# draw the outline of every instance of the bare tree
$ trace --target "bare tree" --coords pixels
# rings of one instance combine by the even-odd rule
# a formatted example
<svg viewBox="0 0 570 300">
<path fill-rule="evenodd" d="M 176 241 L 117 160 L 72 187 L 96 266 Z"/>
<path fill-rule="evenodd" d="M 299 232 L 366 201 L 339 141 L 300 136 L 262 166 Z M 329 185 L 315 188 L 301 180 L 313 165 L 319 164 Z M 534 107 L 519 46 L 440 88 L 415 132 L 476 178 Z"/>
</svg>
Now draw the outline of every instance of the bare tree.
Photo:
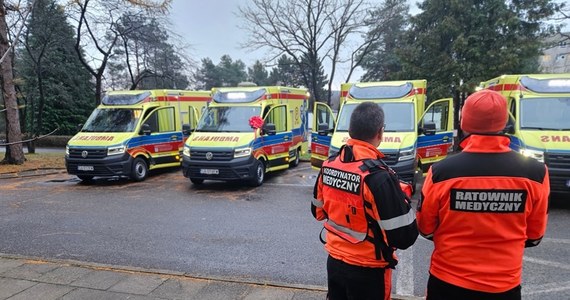
<svg viewBox="0 0 570 300">
<path fill-rule="evenodd" d="M 121 32 L 118 28 L 120 17 L 127 13 L 129 14 L 146 13 L 150 15 L 157 12 L 162 13 L 166 12 L 170 6 L 172 0 L 153 1 L 139 0 L 73 0 L 68 6 L 71 10 L 71 14 L 76 23 L 77 30 L 76 43 L 76 50 L 82 63 L 95 79 L 96 90 L 95 93 L 95 101 L 98 105 L 101 99 L 103 84 L 103 78 L 110 58 L 113 54 L 113 51 L 119 40 Z M 84 58 L 82 53 L 84 51 L 89 54 L 88 58 Z"/>
<path fill-rule="evenodd" d="M 14 44 L 11 45 L 9 38 L 9 27 L 7 23 L 7 4 L 4 0 L 0 0 L 0 57 L 0 72 L 2 79 L 2 97 L 4 102 L 6 117 L 6 128 L 8 145 L 5 158 L 3 160 L 4 163 L 13 164 L 23 164 L 25 160 L 22 143 L 21 145 L 22 136 L 20 124 L 19 109 L 17 101 L 14 82 L 13 65 L 13 50 Z M 12 7 L 13 10 L 17 10 L 19 7 Z M 18 35 L 21 29 L 15 34 Z M 22 22 L 26 22 L 24 17 Z M 17 41 L 17 35 L 14 41 Z"/>
<path fill-rule="evenodd" d="M 293 0 L 289 1 L 273 0 L 252 0 L 249 5 L 239 8 L 239 12 L 245 21 L 244 29 L 249 32 L 250 37 L 244 47 L 252 49 L 262 48 L 269 48 L 273 55 L 269 60 L 273 60 L 285 53 L 292 58 L 306 74 L 304 79 L 307 85 L 312 88 L 311 92 L 317 100 L 322 96 L 315 87 L 318 74 L 318 66 L 327 64 L 331 66 L 328 83 L 328 93 L 327 102 L 330 103 L 331 89 L 338 63 L 351 62 L 351 73 L 358 65 L 359 60 L 351 59 L 354 53 L 363 49 L 361 44 L 355 42 L 365 31 L 366 22 L 363 22 L 367 15 L 366 11 L 369 7 L 366 1 L 362 0 Z M 346 81 L 350 80 L 350 74 Z"/>
</svg>

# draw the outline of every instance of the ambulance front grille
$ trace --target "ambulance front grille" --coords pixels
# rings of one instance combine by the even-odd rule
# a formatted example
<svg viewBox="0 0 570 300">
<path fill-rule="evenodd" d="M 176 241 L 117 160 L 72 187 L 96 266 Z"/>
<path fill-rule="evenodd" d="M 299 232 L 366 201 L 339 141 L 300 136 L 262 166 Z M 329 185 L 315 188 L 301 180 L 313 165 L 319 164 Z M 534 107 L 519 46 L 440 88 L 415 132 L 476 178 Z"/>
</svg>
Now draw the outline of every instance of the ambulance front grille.
<svg viewBox="0 0 570 300">
<path fill-rule="evenodd" d="M 545 155 L 545 162 L 548 167 L 551 168 L 570 169 L 570 153 L 560 153 L 546 152 Z"/>
<path fill-rule="evenodd" d="M 107 149 L 97 148 L 87 148 L 89 149 L 83 148 L 69 148 L 69 157 L 72 158 L 79 158 L 98 159 L 105 158 L 107 155 Z"/>
<path fill-rule="evenodd" d="M 383 161 L 388 165 L 391 166 L 395 165 L 398 161 L 398 151 L 381 151 L 384 155 Z"/>
<path fill-rule="evenodd" d="M 209 160 L 214 161 L 228 161 L 232 159 L 233 159 L 233 151 L 213 151 L 193 150 L 189 151 L 191 156 L 190 156 L 192 160 L 201 160 L 205 161 Z M 211 152 L 211 158 L 207 159 L 210 155 L 207 154 Z"/>
</svg>

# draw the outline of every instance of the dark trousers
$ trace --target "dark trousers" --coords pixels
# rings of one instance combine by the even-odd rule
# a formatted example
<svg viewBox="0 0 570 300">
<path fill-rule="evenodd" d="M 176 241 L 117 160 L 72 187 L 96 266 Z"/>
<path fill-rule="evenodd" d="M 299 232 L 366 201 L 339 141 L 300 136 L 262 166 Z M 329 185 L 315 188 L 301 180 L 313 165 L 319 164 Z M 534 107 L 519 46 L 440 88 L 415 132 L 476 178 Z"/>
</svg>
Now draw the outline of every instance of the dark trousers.
<svg viewBox="0 0 570 300">
<path fill-rule="evenodd" d="M 370 268 L 351 265 L 339 260 L 333 258 L 329 255 L 327 262 L 328 286 L 328 290 L 327 299 L 332 300 L 371 300 L 390 299 L 391 277 L 391 270 L 382 268 Z"/>
<path fill-rule="evenodd" d="M 443 281 L 430 274 L 429 281 L 428 279 L 427 295 L 426 300 L 446 300 L 450 299 L 473 300 L 478 300 L 482 299 L 489 300 L 521 300 L 521 287 L 520 285 L 508 291 L 499 293 L 490 293 L 472 290 L 453 285 Z"/>
</svg>

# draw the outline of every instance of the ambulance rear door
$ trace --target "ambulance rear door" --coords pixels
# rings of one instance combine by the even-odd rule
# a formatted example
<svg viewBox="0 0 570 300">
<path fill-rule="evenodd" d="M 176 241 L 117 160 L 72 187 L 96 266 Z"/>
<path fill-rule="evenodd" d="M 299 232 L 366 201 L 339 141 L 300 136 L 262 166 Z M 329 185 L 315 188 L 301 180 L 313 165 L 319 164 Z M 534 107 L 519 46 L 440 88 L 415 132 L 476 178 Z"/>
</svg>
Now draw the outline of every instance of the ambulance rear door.
<svg viewBox="0 0 570 300">
<path fill-rule="evenodd" d="M 418 135 L 417 152 L 420 159 L 420 163 L 424 172 L 432 164 L 445 158 L 452 149 L 453 145 L 453 99 L 451 98 L 437 100 L 430 104 L 424 113 L 418 126 Z"/>
<path fill-rule="evenodd" d="M 311 163 L 312 167 L 319 168 L 321 167 L 324 160 L 328 158 L 331 141 L 335 126 L 334 114 L 329 106 L 323 103 L 315 102 L 313 113 L 313 118 L 311 134 Z"/>
</svg>

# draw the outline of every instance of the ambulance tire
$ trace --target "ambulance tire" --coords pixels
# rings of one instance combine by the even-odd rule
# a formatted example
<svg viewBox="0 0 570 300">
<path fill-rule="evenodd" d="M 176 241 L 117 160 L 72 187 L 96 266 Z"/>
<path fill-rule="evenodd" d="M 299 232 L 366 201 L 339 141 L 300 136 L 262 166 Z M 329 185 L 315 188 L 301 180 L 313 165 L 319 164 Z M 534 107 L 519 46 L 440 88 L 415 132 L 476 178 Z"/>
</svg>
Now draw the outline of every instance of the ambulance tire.
<svg viewBox="0 0 570 300">
<path fill-rule="evenodd" d="M 139 182 L 145 180 L 148 174 L 148 166 L 146 162 L 143 158 L 139 157 L 136 157 L 133 162 L 130 176 L 132 180 Z"/>
<path fill-rule="evenodd" d="M 83 182 L 88 182 L 92 181 L 92 180 L 94 177 L 95 176 L 85 175 L 77 175 L 78 178 Z"/>
<path fill-rule="evenodd" d="M 250 186 L 255 187 L 260 186 L 263 184 L 265 175 L 265 165 L 263 161 L 259 160 L 257 160 L 255 167 L 254 175 L 252 179 L 249 182 Z"/>
<path fill-rule="evenodd" d="M 190 178 L 190 180 L 193 184 L 198 185 L 203 184 L 204 180 L 205 179 L 194 178 Z"/>
<path fill-rule="evenodd" d="M 300 155 L 299 149 L 296 149 L 295 152 L 295 156 L 294 160 L 290 162 L 290 166 L 291 168 L 295 167 L 299 165 L 300 159 L 299 155 Z"/>
</svg>

